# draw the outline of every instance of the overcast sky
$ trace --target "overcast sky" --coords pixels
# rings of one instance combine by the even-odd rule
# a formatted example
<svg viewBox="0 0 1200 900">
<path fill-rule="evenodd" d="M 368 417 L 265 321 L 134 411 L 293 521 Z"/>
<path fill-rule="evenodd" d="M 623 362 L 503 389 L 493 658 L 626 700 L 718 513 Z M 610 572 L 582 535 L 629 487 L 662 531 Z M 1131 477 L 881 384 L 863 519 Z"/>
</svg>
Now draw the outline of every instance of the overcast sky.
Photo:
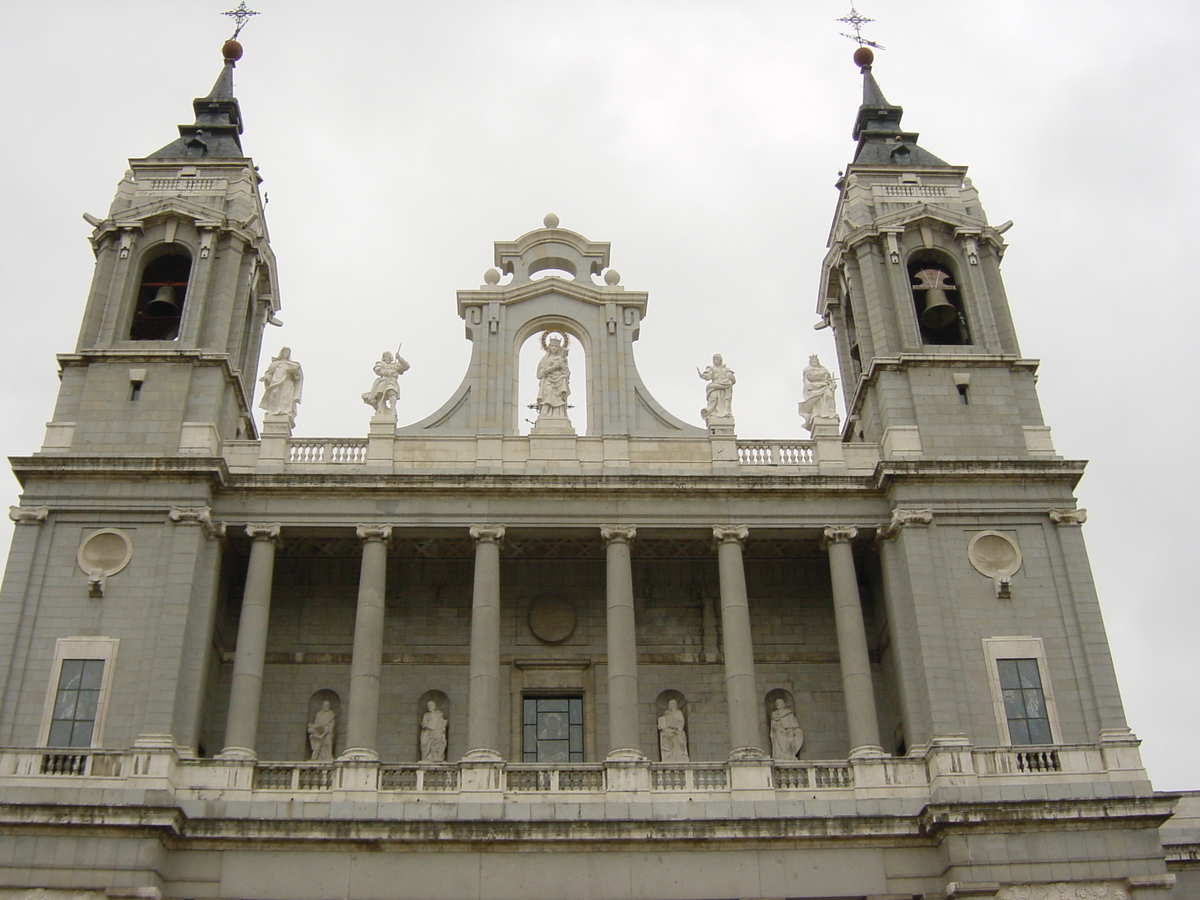
<svg viewBox="0 0 1200 900">
<path fill-rule="evenodd" d="M 693 370 L 719 351 L 739 377 L 734 406 L 740 438 L 806 438 L 795 411 L 802 365 L 812 351 L 834 363 L 828 332 L 812 331 L 818 275 L 862 83 L 837 19 L 849 10 L 841 0 L 399 2 L 259 0 L 235 79 L 247 129 L 242 142 L 263 173 L 285 325 L 266 334 L 269 354 L 288 343 L 307 374 L 297 436 L 365 436 L 370 410 L 360 401 L 379 353 L 400 343 L 412 369 L 402 378 L 401 425 L 433 412 L 459 384 L 469 356 L 454 291 L 480 286 L 496 240 L 512 240 L 555 211 L 566 227 L 612 245 L 612 262 L 628 288 L 651 293 L 636 355 L 647 386 L 670 411 L 698 425 L 704 387 Z M 952 164 L 968 164 L 992 223 L 1014 220 L 1003 270 L 1024 355 L 1043 359 L 1038 390 L 1060 454 L 1091 461 L 1078 493 L 1090 516 L 1085 528 L 1129 717 L 1156 788 L 1200 789 L 1197 590 L 1196 385 L 1188 382 L 1200 317 L 1194 270 L 1200 140 L 1191 57 L 1200 34 L 1200 3 L 1168 0 L 862 0 L 860 12 L 878 19 L 865 33 L 883 45 L 874 73 L 924 147 Z M 5 454 L 25 455 L 39 448 L 57 388 L 55 353 L 72 351 L 93 265 L 82 211 L 104 216 L 127 163 L 170 142 L 218 74 L 230 0 L 46 0 L 37 4 L 0 0 L 0 68 L 5 89 L 5 140 L 0 143 L 0 290 L 9 340 L 0 364 Z"/>
</svg>

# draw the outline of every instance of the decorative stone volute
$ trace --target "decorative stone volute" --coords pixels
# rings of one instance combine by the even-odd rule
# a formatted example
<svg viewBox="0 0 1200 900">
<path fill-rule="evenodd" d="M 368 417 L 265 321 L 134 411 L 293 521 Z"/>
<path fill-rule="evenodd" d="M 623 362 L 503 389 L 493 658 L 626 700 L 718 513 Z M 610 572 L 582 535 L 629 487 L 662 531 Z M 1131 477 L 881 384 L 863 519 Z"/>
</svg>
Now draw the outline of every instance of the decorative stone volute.
<svg viewBox="0 0 1200 900">
<path fill-rule="evenodd" d="M 226 524 L 222 522 L 216 522 L 211 517 L 211 507 L 204 506 L 191 508 L 179 507 L 171 507 L 168 515 L 171 521 L 180 524 L 195 524 L 202 528 L 209 539 L 216 539 L 226 537 Z"/>
</svg>

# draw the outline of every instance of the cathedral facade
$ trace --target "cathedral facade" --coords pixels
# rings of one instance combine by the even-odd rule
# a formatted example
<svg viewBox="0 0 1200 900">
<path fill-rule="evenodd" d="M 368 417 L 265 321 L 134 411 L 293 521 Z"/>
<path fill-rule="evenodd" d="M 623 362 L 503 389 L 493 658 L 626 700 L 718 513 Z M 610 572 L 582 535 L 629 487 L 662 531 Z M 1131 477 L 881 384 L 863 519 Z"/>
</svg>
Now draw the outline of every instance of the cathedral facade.
<svg viewBox="0 0 1200 900">
<path fill-rule="evenodd" d="M 1200 896 L 1200 823 L 1194 799 L 1154 793 L 1123 712 L 1073 495 L 1085 464 L 1057 455 L 1037 401 L 1034 360 L 1021 356 L 1000 272 L 1004 230 L 989 224 L 967 172 L 922 148 L 859 55 L 865 88 L 821 274 L 819 317 L 837 338 L 836 371 L 810 358 L 800 408 L 810 441 L 738 439 L 735 374 L 718 355 L 704 371 L 703 428 L 672 415 L 648 391 L 633 358 L 649 296 L 621 282 L 608 246 L 561 226 L 556 216 L 496 249 L 483 285 L 456 294 L 473 355 L 461 384 L 435 413 L 416 423 L 398 422 L 395 403 L 407 362 L 385 353 L 362 400 L 374 409 L 367 437 L 311 440 L 292 435 L 305 373 L 286 347 L 259 370 L 265 328 L 280 306 L 257 171 L 243 152 L 231 41 L 219 79 L 174 142 L 131 164 L 106 217 L 92 221 L 96 268 L 75 350 L 60 356 L 62 388 L 41 450 L 11 461 L 23 488 L 0 608 L 0 896 L 403 900 L 847 898 L 1107 898 Z M 531 338 L 541 342 L 534 427 L 523 434 L 517 393 L 519 349 Z M 586 425 L 571 422 L 572 397 L 586 401 Z"/>
</svg>

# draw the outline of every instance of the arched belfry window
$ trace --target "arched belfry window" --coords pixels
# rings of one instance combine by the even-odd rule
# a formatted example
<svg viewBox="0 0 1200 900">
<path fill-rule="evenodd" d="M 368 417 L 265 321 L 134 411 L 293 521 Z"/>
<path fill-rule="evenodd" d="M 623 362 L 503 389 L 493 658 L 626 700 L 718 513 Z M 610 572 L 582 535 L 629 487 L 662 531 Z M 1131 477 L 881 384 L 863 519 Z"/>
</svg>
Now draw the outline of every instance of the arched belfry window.
<svg viewBox="0 0 1200 900">
<path fill-rule="evenodd" d="M 145 265 L 139 285 L 129 336 L 131 340 L 173 340 L 178 337 L 192 260 L 186 250 L 172 245 L 167 252 L 154 258 Z"/>
<path fill-rule="evenodd" d="M 961 295 L 953 269 L 947 264 L 935 259 L 920 257 L 910 261 L 908 267 L 911 291 L 923 344 L 940 345 L 966 345 L 972 343 Z"/>
</svg>

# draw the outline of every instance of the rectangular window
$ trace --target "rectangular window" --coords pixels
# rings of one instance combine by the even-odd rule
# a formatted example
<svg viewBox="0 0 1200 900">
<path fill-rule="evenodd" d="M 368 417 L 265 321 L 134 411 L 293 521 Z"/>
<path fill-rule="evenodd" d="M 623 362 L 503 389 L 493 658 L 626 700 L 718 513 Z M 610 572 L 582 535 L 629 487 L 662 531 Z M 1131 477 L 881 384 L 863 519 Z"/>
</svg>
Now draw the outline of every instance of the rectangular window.
<svg viewBox="0 0 1200 900">
<path fill-rule="evenodd" d="M 73 748 L 102 746 L 104 722 L 118 643 L 116 639 L 100 637 L 74 637 L 57 639 L 39 741 L 40 746 Z"/>
<path fill-rule="evenodd" d="M 91 747 L 104 668 L 104 660 L 65 659 L 62 663 L 47 744 L 54 747 Z"/>
<path fill-rule="evenodd" d="M 559 697 L 526 697 L 523 701 L 523 762 L 563 763 L 583 762 L 583 700 L 581 696 Z"/>
<path fill-rule="evenodd" d="M 1044 646 L 1041 638 L 1022 636 L 985 638 L 983 642 L 996 722 L 1001 744 L 1021 746 L 1052 744 L 1062 742 L 1052 686 L 1050 682 Z"/>
<path fill-rule="evenodd" d="M 998 659 L 997 665 L 1009 734 L 1010 743 L 1016 745 L 1053 743 L 1037 659 Z"/>
</svg>

